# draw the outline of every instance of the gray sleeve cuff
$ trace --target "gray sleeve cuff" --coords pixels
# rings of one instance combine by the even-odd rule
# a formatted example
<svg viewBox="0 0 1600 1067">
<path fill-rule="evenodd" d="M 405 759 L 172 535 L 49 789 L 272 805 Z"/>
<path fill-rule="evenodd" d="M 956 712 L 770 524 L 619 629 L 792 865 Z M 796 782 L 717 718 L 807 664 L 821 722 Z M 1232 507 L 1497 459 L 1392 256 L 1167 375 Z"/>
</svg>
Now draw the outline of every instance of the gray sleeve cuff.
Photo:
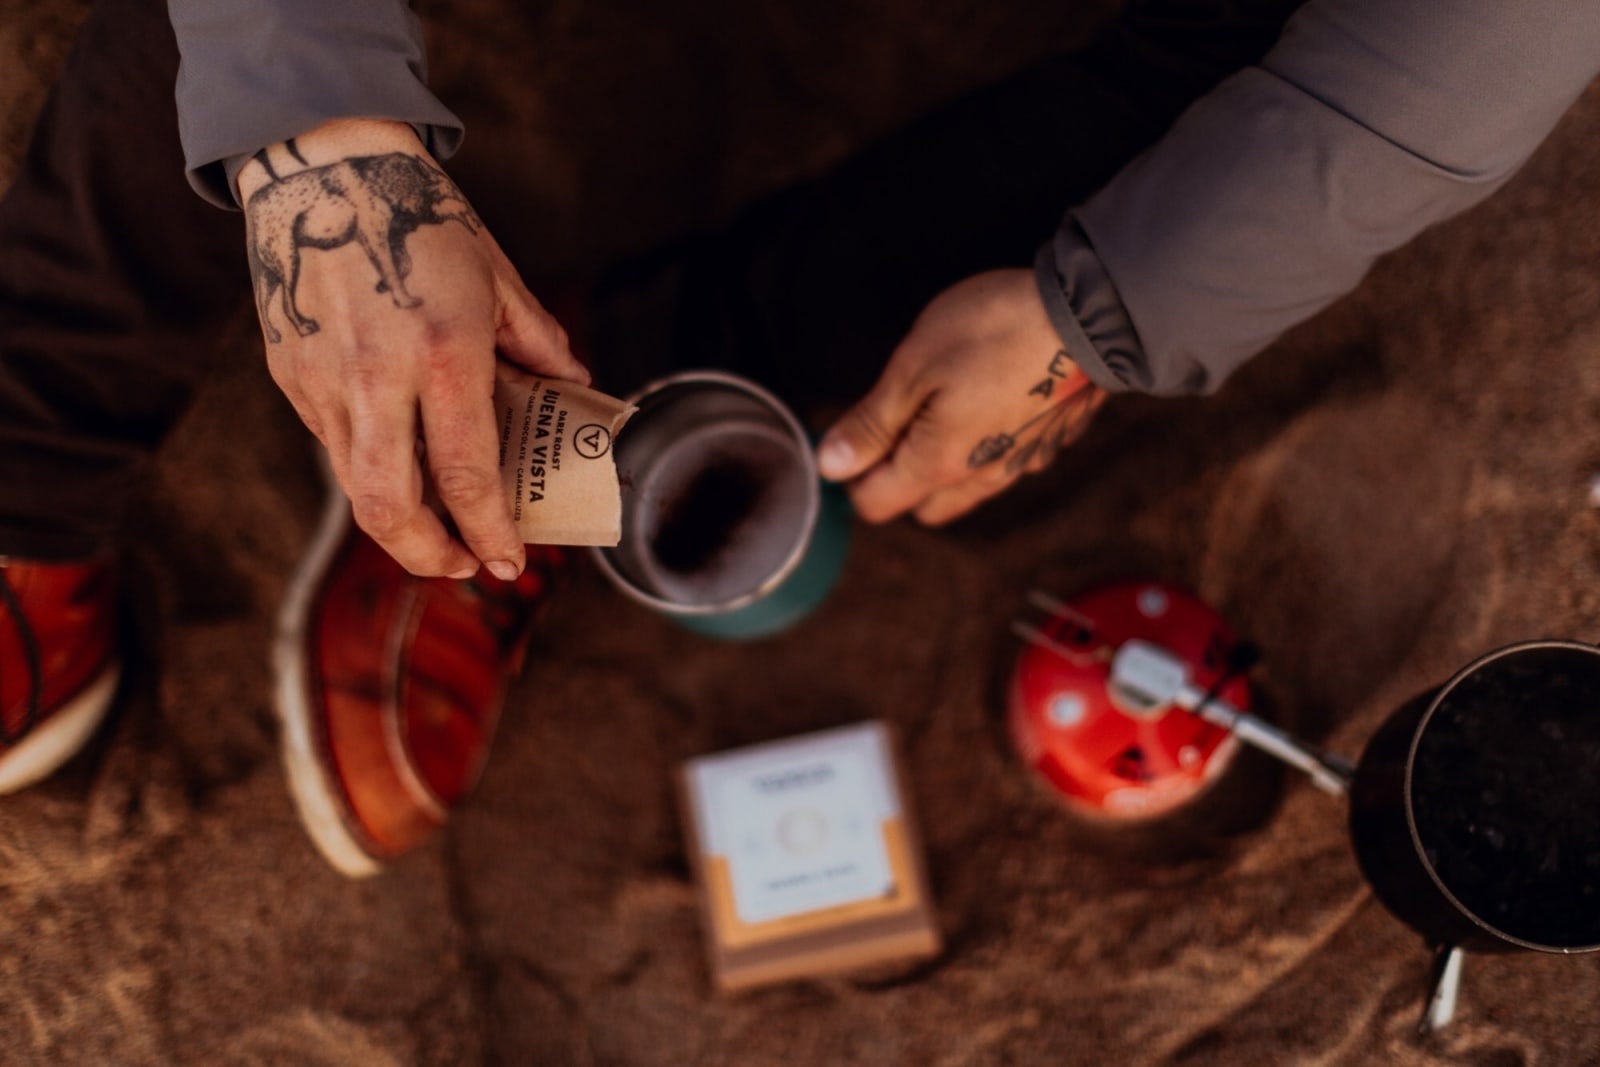
<svg viewBox="0 0 1600 1067">
<path fill-rule="evenodd" d="M 1035 279 L 1048 316 L 1061 339 L 1068 355 L 1094 384 L 1108 392 L 1149 391 L 1152 384 L 1138 334 L 1109 275 L 1076 221 L 1070 215 L 1052 241 L 1041 246 L 1035 260 Z"/>
<path fill-rule="evenodd" d="M 461 143 L 463 124 L 426 88 L 426 66 L 420 23 L 402 0 L 169 0 L 169 9 L 181 56 L 176 92 L 180 131 L 190 183 L 202 197 L 222 207 L 236 207 L 232 180 L 253 152 L 339 118 L 378 118 L 411 123 L 434 155 L 447 158 Z"/>
<path fill-rule="evenodd" d="M 1443 5 L 1432 0 L 1311 0 L 1290 22 L 1283 37 L 1260 65 L 1237 72 L 1184 113 L 1159 143 L 1129 164 L 1102 190 L 1076 209 L 1039 259 L 1040 291 L 1070 353 L 1099 385 L 1166 396 L 1213 391 L 1247 359 L 1354 288 L 1377 258 L 1409 241 L 1424 229 L 1470 207 L 1503 185 L 1600 69 L 1600 2 L 1461 0 Z"/>
</svg>

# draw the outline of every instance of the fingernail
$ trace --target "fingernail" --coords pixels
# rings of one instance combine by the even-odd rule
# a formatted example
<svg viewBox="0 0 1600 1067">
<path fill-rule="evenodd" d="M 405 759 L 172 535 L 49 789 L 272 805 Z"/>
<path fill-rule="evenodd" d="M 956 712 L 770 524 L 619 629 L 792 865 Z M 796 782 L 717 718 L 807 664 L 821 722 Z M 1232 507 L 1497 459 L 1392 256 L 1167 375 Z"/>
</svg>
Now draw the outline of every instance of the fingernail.
<svg viewBox="0 0 1600 1067">
<path fill-rule="evenodd" d="M 475 565 L 450 574 L 448 577 L 455 580 L 464 580 L 472 578 L 477 572 L 478 567 Z"/>
<path fill-rule="evenodd" d="M 820 472 L 825 478 L 840 479 L 849 475 L 855 461 L 855 451 L 848 441 L 841 437 L 826 437 L 820 447 L 817 458 Z"/>
<path fill-rule="evenodd" d="M 515 564 L 504 560 L 487 562 L 486 567 L 493 575 L 503 581 L 510 582 L 516 581 L 520 573 Z"/>
</svg>

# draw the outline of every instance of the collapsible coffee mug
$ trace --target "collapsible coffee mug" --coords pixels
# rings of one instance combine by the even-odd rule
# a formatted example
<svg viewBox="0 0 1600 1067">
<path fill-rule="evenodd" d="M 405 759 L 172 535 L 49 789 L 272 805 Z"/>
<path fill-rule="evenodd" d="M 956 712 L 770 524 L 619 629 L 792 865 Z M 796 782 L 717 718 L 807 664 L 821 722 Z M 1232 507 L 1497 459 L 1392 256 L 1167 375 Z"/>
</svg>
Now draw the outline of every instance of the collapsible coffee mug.
<svg viewBox="0 0 1600 1067">
<path fill-rule="evenodd" d="M 810 438 L 793 414 L 769 392 L 747 380 L 719 371 L 692 371 L 658 380 L 627 399 L 639 409 L 617 436 L 615 454 L 622 494 L 621 543 L 592 550 L 601 571 L 625 594 L 696 632 L 727 639 L 751 639 L 785 630 L 814 610 L 832 589 L 847 553 L 851 510 L 843 491 L 819 477 Z"/>
</svg>

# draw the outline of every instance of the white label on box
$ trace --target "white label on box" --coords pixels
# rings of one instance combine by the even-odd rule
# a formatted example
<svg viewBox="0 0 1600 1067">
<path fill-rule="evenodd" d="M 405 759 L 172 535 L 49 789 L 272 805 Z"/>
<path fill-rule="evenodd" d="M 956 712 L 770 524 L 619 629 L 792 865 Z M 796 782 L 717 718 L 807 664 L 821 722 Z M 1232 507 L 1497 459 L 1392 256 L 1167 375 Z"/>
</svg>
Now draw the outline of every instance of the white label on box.
<svg viewBox="0 0 1600 1067">
<path fill-rule="evenodd" d="M 889 895 L 895 886 L 882 828 L 883 820 L 896 814 L 888 755 L 880 728 L 870 724 L 697 760 L 694 769 L 700 823 L 708 850 L 727 858 L 737 914 L 742 922 L 754 924 Z"/>
</svg>

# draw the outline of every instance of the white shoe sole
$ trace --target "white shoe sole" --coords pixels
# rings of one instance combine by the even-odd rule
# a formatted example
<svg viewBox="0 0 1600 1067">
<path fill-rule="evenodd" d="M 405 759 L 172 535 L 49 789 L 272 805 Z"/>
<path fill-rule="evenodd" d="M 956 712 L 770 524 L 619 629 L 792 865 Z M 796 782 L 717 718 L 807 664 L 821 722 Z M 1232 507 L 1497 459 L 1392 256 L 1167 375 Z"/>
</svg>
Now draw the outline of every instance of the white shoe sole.
<svg viewBox="0 0 1600 1067">
<path fill-rule="evenodd" d="M 0 795 L 19 791 L 49 776 L 78 752 L 102 722 L 113 701 L 121 675 L 120 663 L 114 660 L 83 690 L 29 733 L 24 740 L 0 757 Z"/>
<path fill-rule="evenodd" d="M 350 878 L 363 878 L 378 873 L 382 869 L 347 827 L 339 782 L 332 780 L 315 739 L 310 702 L 310 673 L 305 642 L 313 601 L 332 559 L 351 526 L 350 506 L 323 465 L 328 488 L 327 502 L 310 546 L 292 578 L 278 617 L 273 649 L 276 712 L 280 727 L 280 744 L 284 767 L 297 812 L 310 838 L 330 864 Z"/>
</svg>

